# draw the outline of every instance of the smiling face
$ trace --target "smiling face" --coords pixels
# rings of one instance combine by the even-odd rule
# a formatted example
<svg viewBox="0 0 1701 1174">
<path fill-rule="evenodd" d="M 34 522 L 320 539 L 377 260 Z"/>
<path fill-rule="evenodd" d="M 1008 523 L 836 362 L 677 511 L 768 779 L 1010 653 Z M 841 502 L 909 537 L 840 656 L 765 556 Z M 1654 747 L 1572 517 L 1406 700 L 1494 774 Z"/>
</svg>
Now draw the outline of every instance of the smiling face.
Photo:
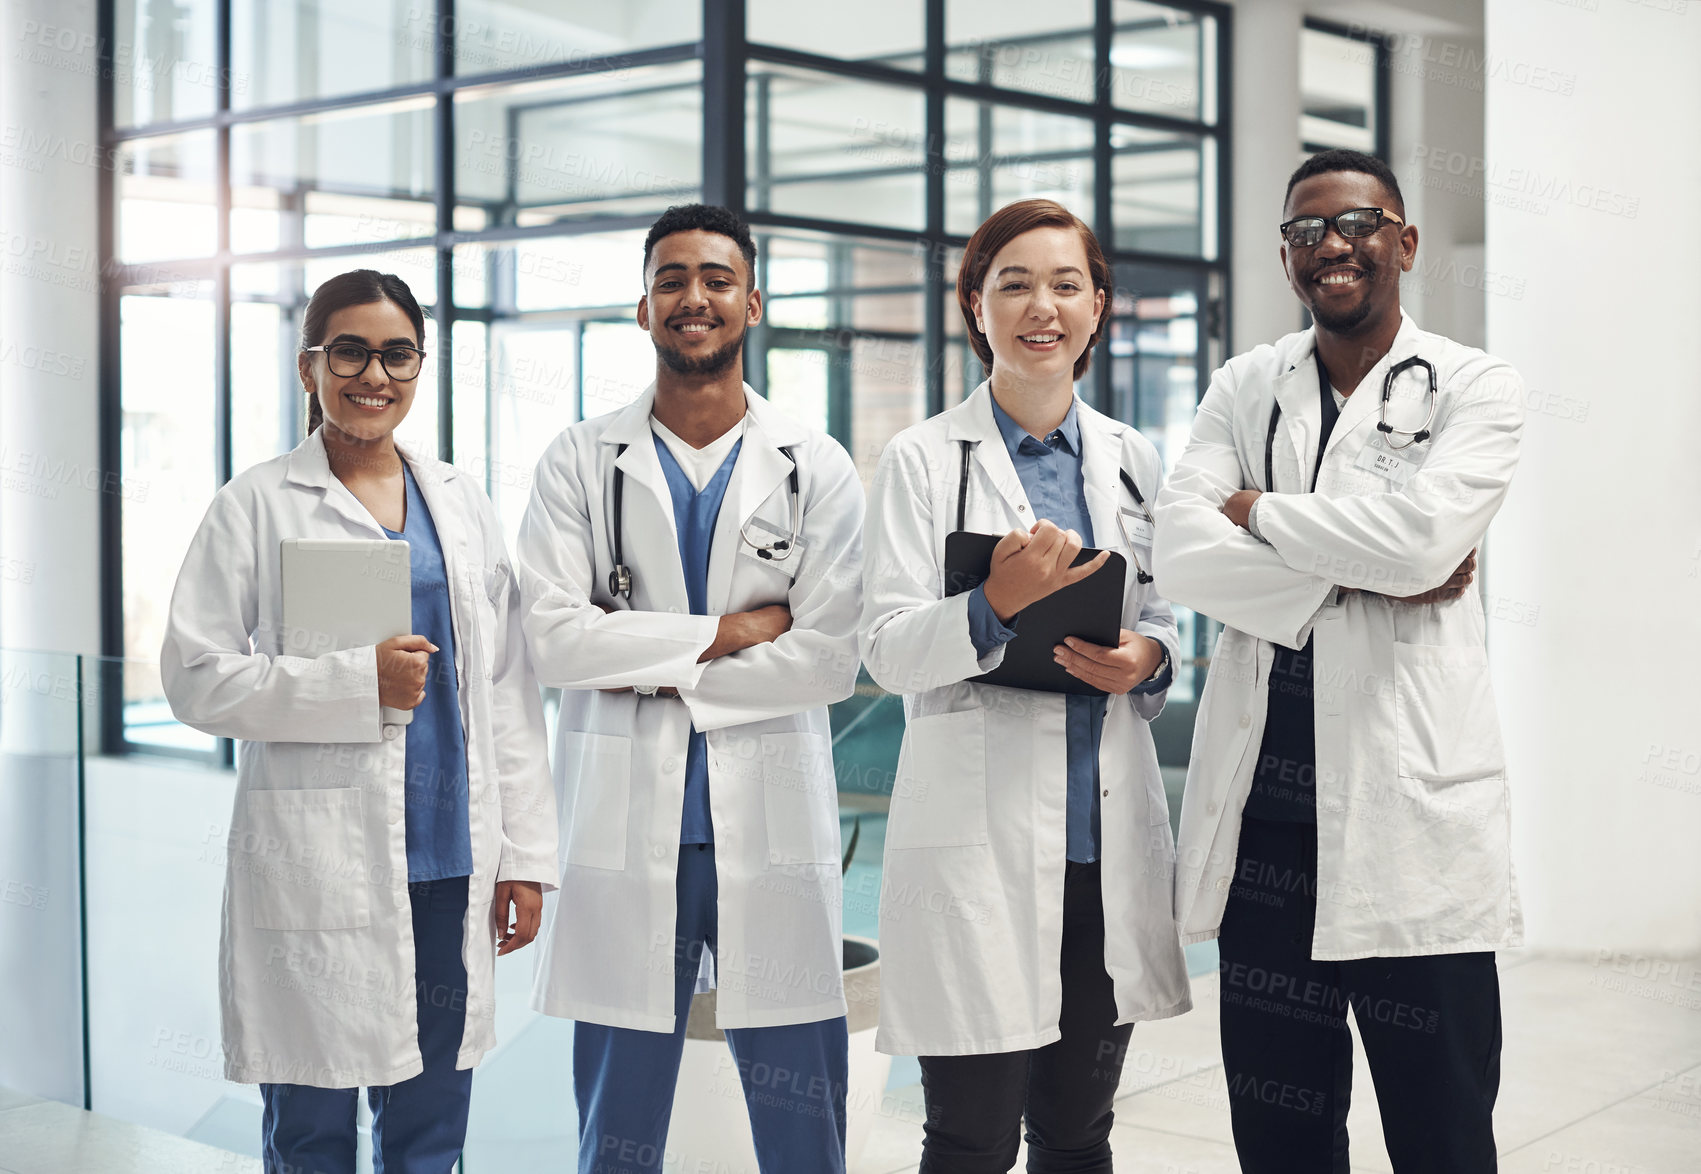
<svg viewBox="0 0 1701 1174">
<path fill-rule="evenodd" d="M 753 277 L 736 241 L 720 233 L 694 229 L 669 234 L 655 242 L 645 276 L 647 292 L 637 306 L 637 321 L 650 335 L 662 364 L 681 375 L 714 376 L 728 370 L 741 359 L 746 330 L 761 320 L 761 297 L 753 287 Z"/>
<path fill-rule="evenodd" d="M 1281 259 L 1291 287 L 1321 329 L 1347 336 L 1378 329 L 1399 316 L 1399 275 L 1414 264 L 1418 235 L 1415 226 L 1387 224 L 1368 237 L 1345 238 L 1330 224 L 1321 242 L 1310 247 L 1281 246 Z M 1402 211 L 1375 176 L 1355 171 L 1331 171 L 1307 178 L 1295 186 L 1284 210 L 1283 221 L 1304 216 L 1332 217 L 1355 208 L 1380 207 L 1398 216 Z"/>
<path fill-rule="evenodd" d="M 373 441 L 389 436 L 406 417 L 413 401 L 418 377 L 400 382 L 386 372 L 376 353 L 371 356 L 363 372 L 343 378 L 330 370 L 325 352 L 309 352 L 298 355 L 298 367 L 305 390 L 316 393 L 327 424 L 354 440 Z M 355 342 L 375 350 L 392 346 L 423 347 L 405 310 L 390 300 L 344 307 L 329 316 L 320 344 L 331 345 L 341 342 Z"/>
<path fill-rule="evenodd" d="M 968 295 L 977 328 L 984 333 L 993 356 L 993 374 L 1033 383 L 1072 382 L 1076 361 L 1087 349 L 1104 308 L 1105 293 L 1092 283 L 1086 249 L 1079 232 L 1070 227 L 1044 226 L 1015 236 L 995 255 L 981 289 Z"/>
</svg>

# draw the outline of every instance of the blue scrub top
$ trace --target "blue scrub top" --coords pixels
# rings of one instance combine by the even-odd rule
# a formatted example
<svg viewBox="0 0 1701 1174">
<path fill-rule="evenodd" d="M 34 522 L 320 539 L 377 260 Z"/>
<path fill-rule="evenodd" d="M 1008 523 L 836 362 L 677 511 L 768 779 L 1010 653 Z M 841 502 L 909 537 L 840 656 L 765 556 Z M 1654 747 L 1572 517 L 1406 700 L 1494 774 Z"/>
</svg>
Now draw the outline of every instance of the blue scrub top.
<svg viewBox="0 0 1701 1174">
<path fill-rule="evenodd" d="M 408 879 L 411 884 L 472 874 L 465 735 L 461 720 L 446 565 L 435 527 L 411 469 L 404 463 L 406 514 L 403 531 L 384 530 L 393 539 L 407 539 L 410 551 L 413 632 L 430 640 L 439 650 L 430 654 L 424 698 L 406 729 L 404 803 Z"/>
<path fill-rule="evenodd" d="M 995 397 L 991 397 L 993 416 L 1037 520 L 1049 520 L 1062 529 L 1075 529 L 1086 547 L 1094 544 L 1094 532 L 1084 493 L 1080 423 L 1073 400 L 1064 421 L 1042 441 L 1033 437 L 1002 410 Z M 1067 860 L 1092 863 L 1100 857 L 1099 754 L 1107 697 L 1071 694 L 1066 696 L 1066 822 Z M 1016 628 L 1001 624 L 985 599 L 983 587 L 976 587 L 968 600 L 970 633 L 978 658 L 1016 637 Z M 1168 686 L 1168 672 L 1156 682 L 1137 687 L 1135 692 L 1153 692 Z"/>
<path fill-rule="evenodd" d="M 696 489 L 660 436 L 651 435 L 670 491 L 682 568 L 692 615 L 707 615 L 707 579 L 713 535 L 730 478 L 742 446 L 742 438 L 734 444 L 721 466 L 700 492 Z M 688 742 L 680 844 L 706 844 L 714 842 L 706 760 L 706 738 L 692 726 Z"/>
</svg>

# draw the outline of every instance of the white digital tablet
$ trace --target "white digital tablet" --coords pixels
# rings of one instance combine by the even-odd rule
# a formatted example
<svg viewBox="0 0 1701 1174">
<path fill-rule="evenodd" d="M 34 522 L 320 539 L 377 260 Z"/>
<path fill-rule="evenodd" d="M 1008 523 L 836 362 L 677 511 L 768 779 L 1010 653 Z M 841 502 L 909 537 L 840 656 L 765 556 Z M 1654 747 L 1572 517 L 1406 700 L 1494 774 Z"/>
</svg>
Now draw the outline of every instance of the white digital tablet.
<svg viewBox="0 0 1701 1174">
<path fill-rule="evenodd" d="M 313 658 L 346 649 L 374 644 L 412 631 L 410 547 L 405 540 L 368 539 L 324 540 L 291 538 L 281 541 L 283 650 L 286 654 Z M 381 712 L 385 724 L 411 723 L 413 711 L 384 707 Z"/>
</svg>

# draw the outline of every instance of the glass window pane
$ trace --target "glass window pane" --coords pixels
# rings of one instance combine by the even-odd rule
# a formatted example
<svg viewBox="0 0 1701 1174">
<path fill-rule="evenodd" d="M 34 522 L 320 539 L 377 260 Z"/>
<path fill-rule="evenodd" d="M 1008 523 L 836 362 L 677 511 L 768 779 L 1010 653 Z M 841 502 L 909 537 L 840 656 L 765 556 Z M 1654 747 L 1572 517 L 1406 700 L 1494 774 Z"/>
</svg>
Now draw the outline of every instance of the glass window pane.
<svg viewBox="0 0 1701 1174">
<path fill-rule="evenodd" d="M 988 5 L 982 0 L 946 0 L 946 74 L 952 78 L 1085 102 L 1094 101 L 1095 77 L 1093 44 L 1094 0 L 1057 0 L 1042 6 Z"/>
<path fill-rule="evenodd" d="M 1099 350 L 1099 360 L 1110 363 L 1113 415 L 1136 426 L 1156 448 L 1166 470 L 1171 469 L 1188 441 L 1199 396 L 1199 368 L 1202 360 L 1200 318 L 1206 299 L 1206 275 L 1181 268 L 1123 264 L 1116 267 L 1116 289 L 1107 336 Z M 1184 659 L 1204 654 L 1202 620 L 1189 610 L 1176 606 Z M 1204 679 L 1190 664 L 1178 671 L 1171 695 L 1180 702 L 1194 699 Z"/>
<path fill-rule="evenodd" d="M 174 722 L 160 686 L 157 665 L 171 593 L 185 553 L 216 488 L 214 420 L 214 320 L 211 283 L 200 282 L 126 293 L 120 297 L 121 537 L 125 657 L 124 704 L 126 735 L 132 742 L 211 751 L 215 740 Z"/>
<path fill-rule="evenodd" d="M 1215 258 L 1217 254 L 1216 209 L 1216 141 L 1208 136 L 1180 135 L 1128 126 L 1116 126 L 1112 128 L 1113 174 L 1112 204 L 1115 248 Z"/>
<path fill-rule="evenodd" d="M 767 352 L 767 374 L 768 400 L 790 416 L 824 432 L 829 428 L 829 401 L 827 364 L 823 353 L 815 350 L 775 348 Z"/>
<path fill-rule="evenodd" d="M 571 309 L 606 309 L 623 316 L 634 315 L 638 299 L 643 295 L 642 266 L 644 231 L 531 239 L 516 243 L 461 245 L 454 250 L 456 305 L 513 312 Z"/>
<path fill-rule="evenodd" d="M 466 75 L 569 62 L 593 68 L 610 63 L 608 58 L 636 50 L 701 41 L 701 0 L 553 0 L 548 4 L 516 0 L 457 0 L 452 30 L 455 39 L 456 73 Z M 430 17 L 421 21 L 429 32 Z"/>
<path fill-rule="evenodd" d="M 366 243 L 429 236 L 435 230 L 433 121 L 431 109 L 416 104 L 328 112 L 321 115 L 234 125 L 231 131 L 232 215 L 231 238 L 233 251 L 242 252 Z"/>
<path fill-rule="evenodd" d="M 231 306 L 231 351 L 232 393 L 231 412 L 232 470 L 239 472 L 290 449 L 299 438 L 304 428 L 306 398 L 300 385 L 296 364 L 298 349 L 298 314 L 280 301 L 236 300 Z"/>
<path fill-rule="evenodd" d="M 231 0 L 231 46 L 233 77 L 232 108 L 246 109 L 360 92 L 377 91 L 427 81 L 434 76 L 433 4 L 428 0 L 385 0 L 358 4 L 338 3 L 333 0 Z M 246 82 L 238 93 L 236 79 Z"/>
<path fill-rule="evenodd" d="M 1300 79 L 1301 95 L 1300 142 L 1315 148 L 1348 148 L 1368 152 L 1375 152 L 1375 50 L 1369 43 L 1321 30 L 1303 28 L 1300 41 Z"/>
<path fill-rule="evenodd" d="M 1021 198 L 1042 197 L 1058 201 L 1089 223 L 1093 222 L 1093 124 L 1091 120 L 961 99 L 948 99 L 946 107 L 946 231 L 967 236 L 994 210 Z"/>
<path fill-rule="evenodd" d="M 175 0 L 171 4 L 152 0 L 119 0 L 114 4 L 115 36 L 112 57 L 115 122 L 122 127 L 208 116 L 215 111 L 219 81 L 215 40 L 217 0 Z M 39 35 L 30 42 L 29 52 L 42 54 L 49 61 L 61 56 L 67 69 L 74 67 L 81 45 L 63 43 L 63 37 L 49 37 L 44 45 Z M 247 88 L 248 78 L 233 70 L 231 82 L 233 95 Z"/>
<path fill-rule="evenodd" d="M 925 217 L 924 159 L 925 111 L 922 91 L 752 62 L 747 100 L 749 121 L 746 147 L 750 179 L 749 199 L 752 210 L 920 229 Z"/>
<path fill-rule="evenodd" d="M 530 490 L 533 470 L 547 446 L 578 417 L 577 322 L 552 321 L 493 322 L 488 333 L 488 365 L 486 469 L 490 496 L 504 522 L 511 550 Z"/>
<path fill-rule="evenodd" d="M 1142 0 L 1115 0 L 1112 13 L 1115 24 L 1111 52 L 1111 102 L 1119 108 L 1215 123 L 1216 19 Z"/>
<path fill-rule="evenodd" d="M 479 91 L 458 96 L 456 108 L 457 194 L 462 204 L 483 206 L 490 225 L 530 225 L 659 212 L 671 204 L 695 201 L 701 188 L 701 70 L 696 62 Z"/>
<path fill-rule="evenodd" d="M 128 141 L 119 148 L 117 164 L 118 229 L 117 248 L 119 260 L 129 263 L 212 256 L 217 247 L 217 215 L 213 132 L 208 131 Z"/>
<path fill-rule="evenodd" d="M 754 43 L 781 46 L 842 59 L 868 62 L 920 71 L 924 66 L 925 30 L 925 5 L 909 0 L 866 0 L 858 5 L 855 20 L 843 19 L 843 13 L 791 0 L 747 0 L 747 38 Z"/>
<path fill-rule="evenodd" d="M 925 417 L 927 361 L 923 339 L 924 254 L 913 246 L 823 234 L 769 233 L 758 237 L 766 303 L 759 345 L 767 352 L 765 395 L 803 419 L 815 421 L 847 447 L 865 480 L 871 476 L 883 448 L 895 433 Z"/>
<path fill-rule="evenodd" d="M 582 390 L 580 418 L 589 419 L 624 406 L 635 400 L 654 379 L 656 357 L 651 337 L 632 320 L 587 322 L 584 326 L 582 336 Z"/>
<path fill-rule="evenodd" d="M 456 465 L 476 475 L 487 488 L 502 475 L 499 471 L 491 469 L 489 456 L 488 349 L 489 327 L 483 322 L 457 319 L 452 327 L 453 367 L 452 377 L 456 408 L 452 425 L 453 449 Z"/>
</svg>

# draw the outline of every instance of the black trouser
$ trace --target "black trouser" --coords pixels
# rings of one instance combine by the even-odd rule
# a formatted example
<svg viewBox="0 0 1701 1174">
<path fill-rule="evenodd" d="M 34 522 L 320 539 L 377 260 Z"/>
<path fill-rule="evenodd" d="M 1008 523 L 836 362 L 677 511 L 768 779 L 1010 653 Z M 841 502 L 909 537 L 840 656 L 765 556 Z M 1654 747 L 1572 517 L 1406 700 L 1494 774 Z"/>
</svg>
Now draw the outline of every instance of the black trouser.
<svg viewBox="0 0 1701 1174">
<path fill-rule="evenodd" d="M 1014 1167 L 1026 1115 L 1029 1172 L 1036 1174 L 1095 1174 L 1112 1171 L 1109 1137 L 1113 1118 L 1112 1106 L 1132 1025 L 1117 1026 L 1113 984 L 1104 965 L 1104 920 L 1099 863 L 1066 865 L 1060 967 L 1062 991 L 1059 1040 L 1038 1049 L 980 1055 L 919 1058 L 926 1104 L 925 1140 L 919 1174 L 1002 1174 Z"/>
<path fill-rule="evenodd" d="M 1246 1174 L 1347 1174 L 1347 1125 L 1353 1049 L 1346 1014 L 1350 1005 L 1370 1067 L 1388 1152 L 1395 1174 L 1476 1174 L 1497 1169 L 1491 1116 L 1499 1084 L 1501 1025 L 1497 969 L 1491 952 L 1317 962 L 1310 959 L 1316 901 L 1316 825 L 1248 819 L 1242 823 L 1238 861 L 1220 933 L 1221 1035 L 1235 1144 Z"/>
</svg>

